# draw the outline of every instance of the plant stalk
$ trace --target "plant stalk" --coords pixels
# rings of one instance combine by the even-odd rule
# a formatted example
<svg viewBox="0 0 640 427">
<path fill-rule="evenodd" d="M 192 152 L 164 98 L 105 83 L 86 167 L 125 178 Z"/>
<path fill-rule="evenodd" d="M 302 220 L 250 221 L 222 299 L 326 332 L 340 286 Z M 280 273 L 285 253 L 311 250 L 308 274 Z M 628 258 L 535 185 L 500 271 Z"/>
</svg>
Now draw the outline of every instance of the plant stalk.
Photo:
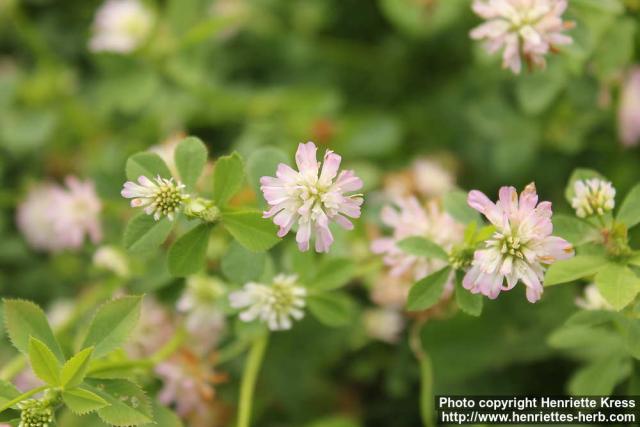
<svg viewBox="0 0 640 427">
<path fill-rule="evenodd" d="M 249 427 L 250 423 L 255 386 L 257 378 L 264 356 L 268 342 L 268 334 L 265 334 L 256 340 L 249 351 L 243 374 L 240 391 L 238 418 L 237 427 Z"/>
</svg>

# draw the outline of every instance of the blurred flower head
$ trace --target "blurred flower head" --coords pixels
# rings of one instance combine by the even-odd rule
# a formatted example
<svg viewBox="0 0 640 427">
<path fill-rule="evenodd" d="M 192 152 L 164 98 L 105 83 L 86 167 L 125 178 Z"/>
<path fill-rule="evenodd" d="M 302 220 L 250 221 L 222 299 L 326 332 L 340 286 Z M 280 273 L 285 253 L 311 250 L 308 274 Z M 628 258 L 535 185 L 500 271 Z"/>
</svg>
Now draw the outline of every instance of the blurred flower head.
<svg viewBox="0 0 640 427">
<path fill-rule="evenodd" d="M 484 243 L 485 248 L 475 251 L 471 269 L 466 274 L 463 280 L 464 287 L 474 293 L 481 293 L 492 299 L 496 299 L 500 292 L 512 289 L 520 279 L 527 288 L 526 293 L 528 301 L 533 303 L 539 300 L 543 291 L 542 281 L 544 276 L 544 265 L 552 264 L 556 261 L 572 257 L 574 253 L 572 245 L 564 239 L 551 235 L 553 227 L 551 220 L 552 212 L 550 202 L 539 202 L 535 186 L 532 182 L 522 192 L 519 199 L 515 188 L 505 186 L 500 189 L 498 202 L 494 204 L 482 192 L 474 190 L 468 194 L 468 204 L 481 213 L 495 226 L 496 230 L 492 237 Z M 503 285 L 505 278 L 507 283 Z"/>
<path fill-rule="evenodd" d="M 108 271 L 122 278 L 127 278 L 130 274 L 129 262 L 127 256 L 120 250 L 113 246 L 105 245 L 98 248 L 94 254 L 93 259 L 93 263 L 95 267 Z"/>
<path fill-rule="evenodd" d="M 376 279 L 371 292 L 371 298 L 373 302 L 381 306 L 401 310 L 406 304 L 409 291 L 414 283 L 414 279 L 405 275 L 401 277 L 392 275 L 387 273 L 381 273 Z"/>
<path fill-rule="evenodd" d="M 342 157 L 329 150 L 326 151 L 322 168 L 316 157 L 317 148 L 313 142 L 299 144 L 296 155 L 297 171 L 282 162 L 278 165 L 276 177 L 262 177 L 260 181 L 264 197 L 271 208 L 263 213 L 265 218 L 273 217 L 274 223 L 279 226 L 278 237 L 284 237 L 296 223 L 298 227 L 296 240 L 301 251 L 308 251 L 311 239 L 315 239 L 315 251 L 320 252 L 328 252 L 333 242 L 333 236 L 329 228 L 329 222 L 335 222 L 346 229 L 352 229 L 353 225 L 346 217 L 359 218 L 363 199 L 360 194 L 350 195 L 345 194 L 361 189 L 363 184 L 353 171 L 348 170 L 338 173 Z"/>
<path fill-rule="evenodd" d="M 276 276 L 270 286 L 252 282 L 248 283 L 240 290 L 232 292 L 228 297 L 233 308 L 246 309 L 238 315 L 243 322 L 250 322 L 258 319 L 267 324 L 270 330 L 289 330 L 292 326 L 292 319 L 299 320 L 304 317 L 304 312 L 306 292 L 305 288 L 297 285 L 297 276 L 280 274 Z"/>
<path fill-rule="evenodd" d="M 405 320 L 401 313 L 396 310 L 388 308 L 376 308 L 366 310 L 363 315 L 363 320 L 366 332 L 371 337 L 385 342 L 392 343 L 397 342 L 403 329 L 405 324 Z"/>
<path fill-rule="evenodd" d="M 89 44 L 90 50 L 96 52 L 104 51 L 124 54 L 132 52 L 144 42 L 152 29 L 154 18 L 153 13 L 138 0 L 107 0 L 97 12 L 93 24 L 93 34 Z"/>
<path fill-rule="evenodd" d="M 145 213 L 153 216 L 155 220 L 159 220 L 164 215 L 173 221 L 175 213 L 179 211 L 187 197 L 184 191 L 185 185 L 179 182 L 174 182 L 172 177 L 168 179 L 157 176 L 153 181 L 144 176 L 140 176 L 137 183 L 128 180 L 123 186 L 121 193 L 123 197 L 131 199 L 131 207 L 139 207 L 144 208 Z"/>
<path fill-rule="evenodd" d="M 568 4 L 568 0 L 474 0 L 472 7 L 473 11 L 487 21 L 471 31 L 471 37 L 476 40 L 484 40 L 486 49 L 490 53 L 494 53 L 502 49 L 503 67 L 511 69 L 515 73 L 521 73 L 523 58 L 530 67 L 544 67 L 546 63 L 545 56 L 550 52 L 554 52 L 558 46 L 571 44 L 573 39 L 562 32 L 573 27 L 573 23 L 561 20 Z"/>
<path fill-rule="evenodd" d="M 635 66 L 629 73 L 622 88 L 620 104 L 618 114 L 618 120 L 619 136 L 622 143 L 626 146 L 636 146 L 640 140 L 640 66 Z"/>
<path fill-rule="evenodd" d="M 418 158 L 413 164 L 412 170 L 415 177 L 417 191 L 422 195 L 426 197 L 438 197 L 453 189 L 455 182 L 455 178 L 453 174 L 440 163 L 427 158 Z"/>
<path fill-rule="evenodd" d="M 185 315 L 185 326 L 188 332 L 196 339 L 194 349 L 200 353 L 204 353 L 212 348 L 217 342 L 226 325 L 225 315 L 220 306 L 221 300 L 227 292 L 224 283 L 218 278 L 201 275 L 194 275 L 187 279 L 185 290 L 177 303 L 177 310 Z"/>
<path fill-rule="evenodd" d="M 600 216 L 611 210 L 615 207 L 615 189 L 610 182 L 596 178 L 585 180 L 579 180 L 575 182 L 574 187 L 575 196 L 571 199 L 571 205 L 576 211 L 576 215 L 581 218 L 584 218 L 595 214 Z"/>
<path fill-rule="evenodd" d="M 37 185 L 30 190 L 25 200 L 18 206 L 16 219 L 18 227 L 32 248 L 51 252 L 55 252 L 67 249 L 75 250 L 81 247 L 87 235 L 93 243 L 98 243 L 102 238 L 102 230 L 99 218 L 101 203 L 95 191 L 92 181 L 81 181 L 75 177 L 70 176 L 65 179 L 66 187 L 50 183 Z"/>
<path fill-rule="evenodd" d="M 575 302 L 578 307 L 587 310 L 614 310 L 612 306 L 607 302 L 601 294 L 596 285 L 592 283 L 588 285 L 584 288 L 584 292 L 583 296 L 576 298 Z"/>
<path fill-rule="evenodd" d="M 385 206 L 382 210 L 381 217 L 384 224 L 392 229 L 392 236 L 377 239 L 372 242 L 371 248 L 374 253 L 384 255 L 383 261 L 390 269 L 391 276 L 401 277 L 408 272 L 414 280 L 419 280 L 447 265 L 445 261 L 430 259 L 409 254 L 398 248 L 397 243 L 406 238 L 414 236 L 424 237 L 438 244 L 448 251 L 463 240 L 464 226 L 456 222 L 452 217 L 442 210 L 440 204 L 436 201 L 428 202 L 424 208 L 415 197 L 399 198 L 394 205 Z"/>
<path fill-rule="evenodd" d="M 213 401 L 215 393 L 213 385 L 221 381 L 222 377 L 213 371 L 211 361 L 202 359 L 186 349 L 182 349 L 167 360 L 157 365 L 154 370 L 163 382 L 163 386 L 158 395 L 158 400 L 165 405 L 175 404 L 177 413 L 182 417 L 187 417 L 192 414 L 207 411 L 208 407 Z"/>
</svg>

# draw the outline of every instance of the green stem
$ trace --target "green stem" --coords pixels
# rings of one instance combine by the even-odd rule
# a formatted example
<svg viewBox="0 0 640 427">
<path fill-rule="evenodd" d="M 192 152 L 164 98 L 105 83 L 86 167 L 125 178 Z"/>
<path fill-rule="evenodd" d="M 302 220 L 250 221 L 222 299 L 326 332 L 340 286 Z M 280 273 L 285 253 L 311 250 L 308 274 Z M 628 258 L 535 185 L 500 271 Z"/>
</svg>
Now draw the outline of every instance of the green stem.
<svg viewBox="0 0 640 427">
<path fill-rule="evenodd" d="M 254 342 L 249 352 L 244 370 L 241 384 L 237 427 L 249 427 L 251 416 L 254 391 L 258 373 L 265 353 L 268 342 L 268 334 L 265 334 Z"/>
<path fill-rule="evenodd" d="M 24 393 L 10 401 L 0 406 L 0 413 L 1 413 L 20 402 L 29 398 L 36 394 L 37 394 L 49 388 L 49 385 L 44 385 Z"/>
<path fill-rule="evenodd" d="M 431 360 L 427 353 L 424 350 L 420 334 L 426 319 L 419 319 L 411 327 L 409 338 L 409 344 L 415 356 L 419 363 L 421 384 L 420 399 L 420 412 L 424 427 L 431 427 L 435 426 L 434 402 L 433 387 L 433 372 Z"/>
</svg>

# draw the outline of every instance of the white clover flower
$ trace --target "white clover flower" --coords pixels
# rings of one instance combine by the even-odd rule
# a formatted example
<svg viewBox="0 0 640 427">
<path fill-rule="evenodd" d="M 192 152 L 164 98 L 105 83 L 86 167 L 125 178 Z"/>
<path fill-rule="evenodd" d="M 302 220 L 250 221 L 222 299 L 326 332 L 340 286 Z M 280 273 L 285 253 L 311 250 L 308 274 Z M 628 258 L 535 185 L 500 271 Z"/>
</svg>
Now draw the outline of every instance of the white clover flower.
<svg viewBox="0 0 640 427">
<path fill-rule="evenodd" d="M 522 55 L 529 66 L 543 68 L 546 64 L 545 56 L 550 52 L 555 52 L 558 46 L 572 44 L 572 38 L 564 34 L 564 31 L 573 27 L 573 22 L 562 21 L 562 16 L 568 5 L 567 0 L 474 0 L 472 8 L 475 13 L 487 21 L 474 29 L 470 33 L 471 38 L 477 40 L 485 40 L 486 51 L 493 54 L 503 48 L 503 67 L 511 69 L 516 74 L 520 73 L 522 66 Z"/>
<path fill-rule="evenodd" d="M 305 287 L 297 286 L 297 276 L 280 274 L 276 276 L 270 286 L 252 282 L 246 284 L 243 289 L 230 293 L 229 298 L 232 308 L 247 308 L 238 315 L 242 321 L 249 322 L 258 319 L 267 324 L 270 330 L 289 330 L 292 326 L 292 319 L 299 320 L 304 317 L 306 291 Z"/>
<path fill-rule="evenodd" d="M 551 235 L 553 228 L 551 203 L 546 201 L 539 203 L 535 185 L 531 182 L 518 197 L 515 187 L 500 187 L 498 203 L 494 203 L 482 192 L 473 189 L 468 195 L 468 205 L 481 213 L 495 226 L 496 230 L 492 237 L 484 243 L 484 248 L 475 251 L 472 266 L 463 278 L 463 286 L 473 293 L 481 293 L 492 299 L 497 298 L 501 291 L 508 291 L 515 287 L 518 281 L 522 281 L 526 287 L 526 295 L 529 302 L 534 303 L 540 299 L 543 291 L 543 281 L 545 266 L 573 256 L 574 252 L 572 245 L 562 238 Z"/>
<path fill-rule="evenodd" d="M 366 332 L 371 337 L 385 342 L 392 343 L 397 342 L 403 329 L 405 324 L 405 320 L 401 313 L 397 310 L 388 308 L 376 308 L 366 310 L 363 315 L 363 320 Z"/>
<path fill-rule="evenodd" d="M 595 214 L 600 216 L 607 212 L 612 210 L 615 206 L 615 189 L 610 182 L 596 178 L 585 180 L 579 180 L 575 182 L 574 187 L 575 195 L 571 202 L 572 207 L 576 210 L 576 215 L 581 218 L 584 218 Z"/>
<path fill-rule="evenodd" d="M 121 194 L 123 197 L 132 199 L 131 206 L 144 208 L 145 212 L 158 220 L 163 216 L 167 216 L 171 220 L 173 220 L 176 212 L 180 210 L 184 202 L 188 197 L 184 192 L 185 185 L 181 183 L 173 181 L 173 178 L 168 179 L 157 176 L 154 182 L 144 176 L 140 176 L 137 183 L 128 180 L 124 185 Z"/>
<path fill-rule="evenodd" d="M 95 191 L 92 181 L 81 181 L 75 177 L 71 176 L 65 179 L 66 187 L 51 183 L 40 184 L 32 188 L 29 192 L 26 199 L 18 205 L 16 216 L 17 226 L 31 247 L 50 252 L 56 252 L 67 249 L 76 250 L 81 248 L 87 235 L 93 243 L 98 243 L 102 238 L 102 230 L 99 217 L 101 203 Z"/>
<path fill-rule="evenodd" d="M 299 145 L 295 156 L 298 172 L 282 162 L 277 166 L 276 177 L 263 176 L 260 180 L 261 189 L 270 209 L 264 212 L 263 217 L 268 218 L 273 217 L 273 222 L 280 227 L 278 237 L 284 237 L 297 223 L 296 241 L 301 252 L 309 249 L 311 239 L 315 237 L 315 251 L 327 253 L 334 240 L 328 224 L 335 222 L 345 229 L 352 230 L 354 226 L 348 218 L 360 218 L 363 199 L 361 194 L 347 194 L 361 189 L 364 183 L 351 170 L 344 170 L 338 173 L 342 157 L 330 150 L 326 151 L 323 164 L 317 161 L 316 154 L 317 148 L 313 142 L 304 143 Z"/>
<path fill-rule="evenodd" d="M 122 278 L 127 278 L 130 274 L 129 262 L 125 254 L 114 246 L 108 245 L 103 245 L 97 249 L 93 256 L 92 262 L 95 267 L 111 272 Z"/>
<path fill-rule="evenodd" d="M 89 44 L 90 50 L 94 52 L 104 51 L 124 54 L 132 52 L 142 44 L 149 34 L 152 28 L 154 19 L 153 13 L 138 0 L 107 0 L 96 13 L 93 25 L 93 35 Z"/>
<path fill-rule="evenodd" d="M 604 298 L 601 294 L 596 285 L 592 283 L 585 287 L 583 296 L 576 298 L 575 302 L 578 307 L 587 310 L 614 310 L 612 306 Z"/>
</svg>

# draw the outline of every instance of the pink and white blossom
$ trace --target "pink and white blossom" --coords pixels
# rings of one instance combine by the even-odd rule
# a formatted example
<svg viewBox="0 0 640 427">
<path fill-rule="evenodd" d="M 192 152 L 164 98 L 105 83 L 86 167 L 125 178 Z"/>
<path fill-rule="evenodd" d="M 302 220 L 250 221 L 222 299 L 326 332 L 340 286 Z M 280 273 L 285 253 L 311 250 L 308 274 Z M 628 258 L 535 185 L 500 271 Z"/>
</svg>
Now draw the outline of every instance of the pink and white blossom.
<svg viewBox="0 0 640 427">
<path fill-rule="evenodd" d="M 620 104 L 618 114 L 618 126 L 620 141 L 626 146 L 636 146 L 640 140 L 640 66 L 635 66 L 629 73 L 622 88 Z"/>
<path fill-rule="evenodd" d="M 374 308 L 366 310 L 363 314 L 363 322 L 367 335 L 373 338 L 389 343 L 394 343 L 398 341 L 405 325 L 405 317 L 397 310 L 389 308 Z"/>
<path fill-rule="evenodd" d="M 305 299 L 307 294 L 306 289 L 298 285 L 296 275 L 279 274 L 273 280 L 271 286 L 253 282 L 248 283 L 240 290 L 235 291 L 229 294 L 230 303 L 233 308 L 244 309 L 239 315 L 240 321 L 251 322 L 258 319 L 267 325 L 272 331 L 291 329 L 293 324 L 292 320 L 301 320 L 304 316 Z"/>
<path fill-rule="evenodd" d="M 470 33 L 471 38 L 477 40 L 484 40 L 486 50 L 492 54 L 502 49 L 503 67 L 511 69 L 516 74 L 520 73 L 523 59 L 532 67 L 544 68 L 546 64 L 545 56 L 550 52 L 556 51 L 558 46 L 572 44 L 572 38 L 563 32 L 573 27 L 573 22 L 563 21 L 562 17 L 568 5 L 568 0 L 474 0 L 472 8 L 475 13 L 487 21 L 474 29 Z"/>
<path fill-rule="evenodd" d="M 571 205 L 576 211 L 576 215 L 581 218 L 584 218 L 595 214 L 601 216 L 615 208 L 615 197 L 616 191 L 610 182 L 596 178 L 584 180 L 577 180 L 574 185 L 574 196 L 571 201 Z"/>
<path fill-rule="evenodd" d="M 510 290 L 521 280 L 526 287 L 526 295 L 528 300 L 533 303 L 539 300 L 543 291 L 542 281 L 544 276 L 545 266 L 573 256 L 574 252 L 572 245 L 562 238 L 551 235 L 553 228 L 551 203 L 546 201 L 539 203 L 535 186 L 532 182 L 524 189 L 519 198 L 515 188 L 504 186 L 499 191 L 499 200 L 495 204 L 482 192 L 473 189 L 468 196 L 468 204 L 486 217 L 496 229 L 492 237 L 484 243 L 484 248 L 475 251 L 471 267 L 463 279 L 463 286 L 473 293 L 480 293 L 492 299 L 497 298 L 500 292 Z"/>
<path fill-rule="evenodd" d="M 399 198 L 393 206 L 389 204 L 383 208 L 381 214 L 382 222 L 392 229 L 392 235 L 374 240 L 370 248 L 374 253 L 384 255 L 383 261 L 390 269 L 390 275 L 400 277 L 406 274 L 410 274 L 413 280 L 419 280 L 447 265 L 446 261 L 411 255 L 397 247 L 397 243 L 406 238 L 414 236 L 424 237 L 438 244 L 446 250 L 450 250 L 463 239 L 464 227 L 445 212 L 437 201 L 429 201 L 424 208 L 415 197 Z"/>
<path fill-rule="evenodd" d="M 93 34 L 89 44 L 90 50 L 94 52 L 111 52 L 123 54 L 130 53 L 139 47 L 145 40 L 151 31 L 154 20 L 153 13 L 141 2 L 137 0 L 107 0 L 97 12 L 93 24 Z"/>
<path fill-rule="evenodd" d="M 128 180 L 123 186 L 121 193 L 123 197 L 131 199 L 131 207 L 137 208 L 138 207 L 143 208 L 148 215 L 152 215 L 156 221 L 165 216 L 173 220 L 176 214 L 182 207 L 183 203 L 188 196 L 184 192 L 185 185 L 181 183 L 173 181 L 173 177 L 168 179 L 157 176 L 153 182 L 145 176 L 140 176 L 137 183 Z"/>
<path fill-rule="evenodd" d="M 93 181 L 82 181 L 75 177 L 70 176 L 65 179 L 66 187 L 51 183 L 40 184 L 32 188 L 29 192 L 26 199 L 18 206 L 16 220 L 18 227 L 32 248 L 52 252 L 58 252 L 64 250 L 76 250 L 81 248 L 87 235 L 94 245 L 102 240 L 102 230 L 99 214 L 102 207 L 101 202 L 96 193 Z"/>
<path fill-rule="evenodd" d="M 325 154 L 323 166 L 317 161 L 316 154 L 317 148 L 312 141 L 305 144 L 299 144 L 296 155 L 297 171 L 283 163 L 279 163 L 275 177 L 262 177 L 260 181 L 262 191 L 270 209 L 264 212 L 264 218 L 273 218 L 274 223 L 279 226 L 278 236 L 283 237 L 297 224 L 296 240 L 301 251 L 308 251 L 311 240 L 315 240 L 315 251 L 327 253 L 334 240 L 329 226 L 332 221 L 347 229 L 353 229 L 353 224 L 346 217 L 355 218 L 360 217 L 363 199 L 361 194 L 347 194 L 361 189 L 364 183 L 350 170 L 338 171 L 342 157 L 328 149 Z"/>
</svg>

